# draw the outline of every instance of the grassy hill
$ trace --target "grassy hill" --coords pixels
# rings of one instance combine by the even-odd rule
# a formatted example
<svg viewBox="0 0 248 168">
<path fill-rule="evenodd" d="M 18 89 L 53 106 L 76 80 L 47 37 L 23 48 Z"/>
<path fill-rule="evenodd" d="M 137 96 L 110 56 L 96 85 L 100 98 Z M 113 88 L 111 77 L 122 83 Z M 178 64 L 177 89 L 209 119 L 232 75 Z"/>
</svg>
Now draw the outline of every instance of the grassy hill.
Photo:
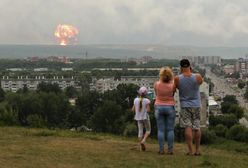
<svg viewBox="0 0 248 168">
<path fill-rule="evenodd" d="M 125 167 L 130 168 L 141 167 L 154 168 L 165 167 L 188 168 L 192 167 L 196 168 L 201 167 L 217 167 L 248 168 L 248 144 L 242 144 L 235 142 L 230 142 L 212 145 L 213 146 L 203 146 L 202 149 L 203 156 L 186 156 L 186 145 L 182 143 L 175 143 L 175 155 L 157 155 L 158 145 L 156 140 L 149 140 L 147 144 L 147 152 L 140 152 L 137 147 L 136 138 L 126 138 L 104 134 L 86 133 L 81 133 L 59 130 L 33 129 L 14 127 L 0 127 L 0 168 L 8 168 L 12 167 L 17 168 L 56 168 L 54 167 L 63 168 L 113 168 Z"/>
</svg>

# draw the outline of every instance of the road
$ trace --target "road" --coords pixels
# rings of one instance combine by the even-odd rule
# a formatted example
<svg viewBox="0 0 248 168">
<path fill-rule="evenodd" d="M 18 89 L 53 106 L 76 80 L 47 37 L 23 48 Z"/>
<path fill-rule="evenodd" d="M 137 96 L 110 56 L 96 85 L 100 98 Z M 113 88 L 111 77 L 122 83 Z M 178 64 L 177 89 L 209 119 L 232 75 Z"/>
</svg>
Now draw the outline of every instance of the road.
<svg viewBox="0 0 248 168">
<path fill-rule="evenodd" d="M 214 94 L 220 95 L 222 98 L 226 96 L 224 95 L 235 95 L 237 100 L 238 100 L 240 106 L 247 110 L 248 110 L 248 104 L 241 94 L 237 91 L 235 91 L 232 87 L 231 89 L 230 83 L 229 83 L 222 77 L 218 77 L 213 73 L 210 70 L 210 68 L 205 67 L 206 71 L 206 77 L 210 78 L 211 80 L 214 84 Z M 239 122 L 243 125 L 248 128 L 248 122 L 245 117 L 241 118 Z"/>
</svg>

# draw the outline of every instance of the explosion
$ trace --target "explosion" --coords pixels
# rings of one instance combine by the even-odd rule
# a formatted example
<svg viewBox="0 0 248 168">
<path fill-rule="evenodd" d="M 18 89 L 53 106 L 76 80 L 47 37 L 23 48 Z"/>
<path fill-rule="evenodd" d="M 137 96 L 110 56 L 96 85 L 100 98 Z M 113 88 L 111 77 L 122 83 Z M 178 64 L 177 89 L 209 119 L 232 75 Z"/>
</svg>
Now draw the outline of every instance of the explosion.
<svg viewBox="0 0 248 168">
<path fill-rule="evenodd" d="M 77 36 L 79 32 L 77 28 L 71 25 L 67 25 L 63 24 L 64 25 L 59 24 L 61 25 L 58 25 L 56 29 L 54 34 L 55 36 L 58 40 L 61 46 L 62 45 L 75 44 L 77 40 L 76 37 Z"/>
</svg>

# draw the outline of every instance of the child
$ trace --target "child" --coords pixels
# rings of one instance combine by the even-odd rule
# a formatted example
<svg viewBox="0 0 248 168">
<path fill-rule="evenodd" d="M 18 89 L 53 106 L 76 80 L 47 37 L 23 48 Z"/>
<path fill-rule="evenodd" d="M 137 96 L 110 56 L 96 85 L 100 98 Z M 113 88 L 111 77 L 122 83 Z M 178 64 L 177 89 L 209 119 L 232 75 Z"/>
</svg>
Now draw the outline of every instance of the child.
<svg viewBox="0 0 248 168">
<path fill-rule="evenodd" d="M 147 93 L 147 88 L 143 86 L 138 91 L 139 97 L 135 98 L 134 100 L 134 104 L 132 109 L 135 113 L 135 117 L 133 118 L 137 121 L 138 127 L 138 135 L 140 146 L 142 151 L 145 151 L 145 142 L 147 138 L 150 134 L 151 128 L 149 116 L 149 115 L 146 113 L 150 111 L 150 100 L 146 98 L 145 97 Z M 143 131 L 145 127 L 145 136 L 143 132 Z"/>
</svg>

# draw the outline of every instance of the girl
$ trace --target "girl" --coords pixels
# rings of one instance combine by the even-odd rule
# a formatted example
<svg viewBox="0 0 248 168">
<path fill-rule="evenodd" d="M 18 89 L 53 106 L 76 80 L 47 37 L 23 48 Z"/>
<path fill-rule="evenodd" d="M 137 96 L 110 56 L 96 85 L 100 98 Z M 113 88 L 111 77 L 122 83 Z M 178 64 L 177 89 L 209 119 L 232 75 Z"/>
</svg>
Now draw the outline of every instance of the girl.
<svg viewBox="0 0 248 168">
<path fill-rule="evenodd" d="M 150 121 L 149 117 L 150 116 L 146 113 L 150 111 L 150 100 L 146 98 L 145 97 L 148 91 L 146 87 L 142 86 L 138 91 L 139 97 L 135 98 L 134 100 L 134 104 L 132 110 L 133 111 L 135 112 L 135 117 L 133 118 L 137 121 L 138 127 L 138 136 L 140 145 L 140 149 L 143 151 L 145 151 L 146 147 L 145 146 L 145 142 L 148 136 L 150 135 L 151 129 Z M 145 129 L 145 136 L 144 133 L 144 127 Z"/>
</svg>

